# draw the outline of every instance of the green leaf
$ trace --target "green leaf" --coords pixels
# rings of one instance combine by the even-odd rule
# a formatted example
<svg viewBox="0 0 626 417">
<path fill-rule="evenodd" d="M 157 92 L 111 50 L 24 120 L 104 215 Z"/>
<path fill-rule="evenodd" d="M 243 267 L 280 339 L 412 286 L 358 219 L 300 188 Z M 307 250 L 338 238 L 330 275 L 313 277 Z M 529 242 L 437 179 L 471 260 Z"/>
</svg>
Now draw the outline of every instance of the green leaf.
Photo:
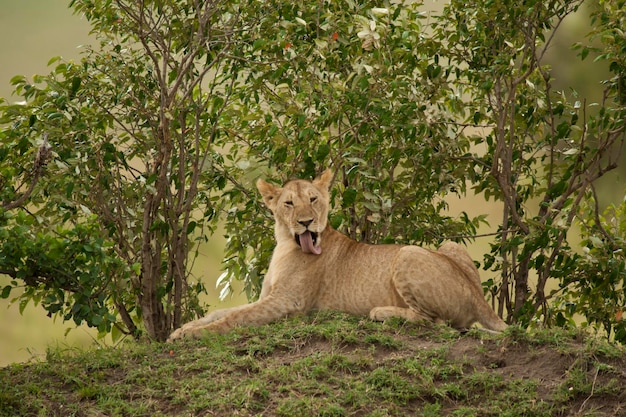
<svg viewBox="0 0 626 417">
<path fill-rule="evenodd" d="M 75 185 L 74 182 L 69 182 L 66 186 L 65 194 L 68 199 L 69 199 L 72 197 L 72 193 Z"/>
<path fill-rule="evenodd" d="M 113 343 L 114 343 L 120 340 L 124 335 L 124 333 L 117 327 L 119 326 L 112 326 L 111 329 L 111 338 Z"/>
<path fill-rule="evenodd" d="M 55 63 L 61 60 L 61 56 L 55 56 L 51 58 L 50 58 L 48 62 L 47 61 L 47 66 L 50 66 Z"/>
<path fill-rule="evenodd" d="M 1 294 L 0 293 L 0 298 L 4 299 L 8 298 L 10 294 L 13 287 L 9 285 L 8 285 L 4 287 Z"/>
<path fill-rule="evenodd" d="M 583 47 L 580 53 L 580 56 L 581 60 L 585 60 L 588 55 L 590 51 L 591 50 L 587 47 Z"/>
<path fill-rule="evenodd" d="M 70 92 L 70 96 L 73 97 L 79 89 L 81 85 L 81 81 L 82 81 L 80 77 L 73 77 L 72 80 L 71 88 Z"/>
<path fill-rule="evenodd" d="M 47 117 L 47 118 L 49 121 L 57 119 L 60 119 L 64 117 L 63 113 L 59 112 L 51 112 Z"/>
<path fill-rule="evenodd" d="M 24 84 L 27 82 L 26 79 L 26 77 L 22 75 L 16 75 L 10 79 L 10 84 L 16 86 L 14 85 Z"/>
<path fill-rule="evenodd" d="M 186 233 L 187 235 L 192 234 L 195 229 L 197 225 L 198 224 L 194 221 L 190 221 L 187 227 Z"/>
<path fill-rule="evenodd" d="M 343 206 L 346 207 L 351 205 L 354 204 L 357 194 L 357 190 L 353 188 L 347 188 L 343 193 L 342 198 L 343 202 Z"/>
<path fill-rule="evenodd" d="M 329 145 L 324 143 L 324 144 L 319 145 L 316 152 L 316 160 L 320 162 L 323 162 L 330 152 L 330 147 Z"/>
</svg>

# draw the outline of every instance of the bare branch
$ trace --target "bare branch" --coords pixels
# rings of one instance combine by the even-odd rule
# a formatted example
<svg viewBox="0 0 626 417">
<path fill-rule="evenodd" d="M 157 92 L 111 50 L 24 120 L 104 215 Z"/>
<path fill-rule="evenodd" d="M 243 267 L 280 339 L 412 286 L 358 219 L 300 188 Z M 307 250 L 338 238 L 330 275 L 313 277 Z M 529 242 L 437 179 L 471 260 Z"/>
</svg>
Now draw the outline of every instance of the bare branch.
<svg viewBox="0 0 626 417">
<path fill-rule="evenodd" d="M 19 197 L 13 201 L 9 202 L 3 202 L 2 207 L 6 210 L 11 210 L 23 206 L 30 197 L 36 186 L 51 156 L 51 151 L 52 147 L 47 140 L 47 133 L 44 134 L 43 142 L 38 149 L 34 161 L 32 171 L 32 177 L 28 189 Z"/>
</svg>

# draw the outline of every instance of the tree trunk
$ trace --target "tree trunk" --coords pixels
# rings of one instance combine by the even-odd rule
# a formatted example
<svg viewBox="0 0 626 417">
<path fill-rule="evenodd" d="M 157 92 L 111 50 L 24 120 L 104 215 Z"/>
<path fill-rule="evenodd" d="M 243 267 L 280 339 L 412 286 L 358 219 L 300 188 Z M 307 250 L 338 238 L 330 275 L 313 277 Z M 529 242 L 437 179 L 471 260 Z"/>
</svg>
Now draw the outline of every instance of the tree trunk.
<svg viewBox="0 0 626 417">
<path fill-rule="evenodd" d="M 160 281 L 161 250 L 159 242 L 153 232 L 148 232 L 144 237 L 144 241 L 142 249 L 142 260 L 141 291 L 139 299 L 142 310 L 142 318 L 148 334 L 150 338 L 159 341 L 165 341 L 169 333 L 168 321 L 158 293 L 158 285 Z M 144 228 L 149 227 L 144 224 Z"/>
<path fill-rule="evenodd" d="M 527 255 L 519 264 L 518 268 L 514 275 L 515 277 L 515 286 L 514 309 L 515 314 L 518 315 L 524 306 L 528 298 L 528 283 L 529 269 L 530 255 Z"/>
<path fill-rule="evenodd" d="M 156 136 L 160 149 L 151 171 L 158 176 L 155 181 L 155 188 L 156 192 L 147 194 L 144 209 L 142 232 L 142 268 L 140 302 L 144 324 L 150 338 L 159 341 L 165 341 L 169 335 L 171 328 L 169 317 L 164 309 L 159 291 L 162 286 L 161 268 L 163 248 L 166 244 L 167 236 L 162 236 L 162 231 L 154 227 L 161 210 L 161 204 L 169 188 L 168 167 L 172 151 L 172 146 L 169 135 L 169 124 L 166 117 L 162 117 L 158 132 Z"/>
</svg>

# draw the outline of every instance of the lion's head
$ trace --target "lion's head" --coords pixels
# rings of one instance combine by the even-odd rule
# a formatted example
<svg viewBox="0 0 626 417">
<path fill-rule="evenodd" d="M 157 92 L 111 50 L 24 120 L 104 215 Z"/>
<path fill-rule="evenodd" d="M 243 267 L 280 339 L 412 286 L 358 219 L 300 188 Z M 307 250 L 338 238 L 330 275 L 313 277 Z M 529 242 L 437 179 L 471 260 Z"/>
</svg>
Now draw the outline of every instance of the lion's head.
<svg viewBox="0 0 626 417">
<path fill-rule="evenodd" d="M 333 178 L 333 171 L 327 170 L 313 181 L 295 180 L 286 183 L 282 188 L 272 185 L 261 179 L 257 183 L 257 187 L 261 194 L 265 203 L 272 212 L 276 222 L 276 238 L 279 243 L 284 240 L 291 240 L 301 247 L 303 252 L 319 255 L 321 251 L 321 234 L 327 225 L 327 221 L 329 202 L 329 188 Z"/>
</svg>

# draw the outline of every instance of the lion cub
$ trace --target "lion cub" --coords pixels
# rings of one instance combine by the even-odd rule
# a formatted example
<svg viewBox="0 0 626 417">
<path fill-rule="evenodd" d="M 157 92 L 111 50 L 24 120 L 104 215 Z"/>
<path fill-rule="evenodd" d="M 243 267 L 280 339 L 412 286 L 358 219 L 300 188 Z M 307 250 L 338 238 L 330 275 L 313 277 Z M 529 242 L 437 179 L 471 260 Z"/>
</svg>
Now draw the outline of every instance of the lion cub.
<svg viewBox="0 0 626 417">
<path fill-rule="evenodd" d="M 400 317 L 410 321 L 423 320 L 445 322 L 458 329 L 466 329 L 477 321 L 488 330 L 503 331 L 507 326 L 495 313 L 484 299 L 478 272 L 468 253 L 459 244 L 447 242 L 437 251 L 409 245 L 372 245 L 356 242 L 336 231 L 328 224 L 329 190 L 334 175 L 329 169 L 312 181 L 292 180 L 280 188 L 259 179 L 257 185 L 265 203 L 274 215 L 276 245 L 269 268 L 264 280 L 259 300 L 243 306 L 215 311 L 205 317 L 186 324 L 171 334 L 169 341 L 185 337 L 198 337 L 204 332 L 226 332 L 237 326 L 262 325 L 284 317 L 313 310 L 336 310 L 357 315 L 369 315 L 371 319 L 381 321 L 391 317 Z"/>
</svg>

